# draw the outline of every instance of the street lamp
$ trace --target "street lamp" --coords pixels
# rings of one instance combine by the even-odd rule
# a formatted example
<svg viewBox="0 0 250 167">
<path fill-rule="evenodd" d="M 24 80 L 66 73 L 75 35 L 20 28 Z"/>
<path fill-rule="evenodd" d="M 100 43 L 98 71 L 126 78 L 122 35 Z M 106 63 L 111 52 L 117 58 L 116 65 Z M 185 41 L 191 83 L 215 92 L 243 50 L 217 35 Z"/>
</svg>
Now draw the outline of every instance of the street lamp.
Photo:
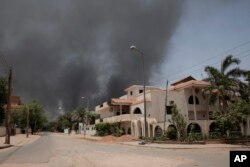
<svg viewBox="0 0 250 167">
<path fill-rule="evenodd" d="M 85 119 L 86 119 L 84 123 L 84 138 L 86 134 L 86 129 L 87 123 L 86 123 L 88 118 L 89 106 L 89 98 L 86 98 L 82 96 L 81 99 L 87 99 L 87 109 Z"/>
<path fill-rule="evenodd" d="M 145 77 L 144 62 L 144 53 L 137 48 L 135 47 L 137 46 L 132 45 L 131 47 L 130 45 L 130 49 L 133 51 L 136 51 L 140 54 L 142 59 L 143 77 L 143 85 L 144 101 L 144 121 L 145 125 L 144 123 L 145 127 L 145 138 L 149 137 L 148 136 L 147 133 L 148 135 L 147 131 L 148 132 L 147 124 L 147 120 L 146 116 L 147 118 L 146 107 L 146 98 L 145 83 Z"/>
</svg>

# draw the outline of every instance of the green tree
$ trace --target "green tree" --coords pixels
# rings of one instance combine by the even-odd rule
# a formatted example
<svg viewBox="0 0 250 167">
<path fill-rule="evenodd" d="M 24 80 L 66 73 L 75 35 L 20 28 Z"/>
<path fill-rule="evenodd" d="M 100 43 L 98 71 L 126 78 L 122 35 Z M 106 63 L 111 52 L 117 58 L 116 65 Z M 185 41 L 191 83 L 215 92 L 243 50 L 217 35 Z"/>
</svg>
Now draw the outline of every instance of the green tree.
<svg viewBox="0 0 250 167">
<path fill-rule="evenodd" d="M 180 140 L 184 139 L 186 135 L 186 126 L 187 124 L 185 119 L 183 115 L 184 114 L 181 114 L 177 108 L 177 107 L 175 104 L 172 109 L 172 119 L 168 121 L 171 123 L 176 127 L 177 135 L 177 139 Z"/>
<path fill-rule="evenodd" d="M 75 112 L 66 112 L 65 114 L 59 117 L 58 116 L 57 123 L 57 129 L 59 132 L 63 132 L 65 128 L 69 128 L 71 130 L 73 125 L 76 121 L 75 116 L 76 115 Z"/>
<path fill-rule="evenodd" d="M 86 109 L 82 106 L 81 106 L 76 109 L 76 113 L 74 114 L 76 114 L 76 118 L 78 122 L 82 122 L 83 124 L 87 123 L 87 118 L 86 120 L 87 116 L 87 112 Z"/>
<path fill-rule="evenodd" d="M 247 118 L 249 117 L 250 113 L 250 106 L 249 102 L 243 101 L 245 100 L 241 100 L 234 103 L 229 104 L 227 108 L 227 112 L 223 113 L 219 112 L 218 111 L 215 115 L 217 122 L 218 127 L 219 125 L 220 133 L 223 135 L 228 135 L 238 127 L 242 124 L 244 129 L 243 130 L 243 135 L 246 135 L 246 128 Z"/>
<path fill-rule="evenodd" d="M 95 120 L 100 118 L 100 114 L 95 113 L 93 112 L 89 112 L 88 115 L 88 120 L 89 124 L 95 124 Z"/>
<path fill-rule="evenodd" d="M 230 68 L 234 65 L 238 65 L 241 61 L 239 59 L 235 58 L 234 59 L 232 55 L 228 55 L 223 61 L 220 69 L 210 66 L 206 66 L 205 69 L 208 75 L 207 81 L 211 84 L 209 87 L 204 89 L 204 94 L 208 96 L 210 104 L 215 103 L 218 99 L 219 103 L 220 111 L 224 111 L 225 108 L 232 99 L 232 98 L 236 98 L 236 92 L 239 92 L 239 83 L 242 83 L 241 82 L 238 78 L 242 76 L 246 76 L 248 72 L 239 68 L 240 67 Z"/>
<path fill-rule="evenodd" d="M 46 122 L 47 124 L 47 118 L 45 112 L 45 110 L 43 108 L 37 101 L 34 100 L 30 103 L 28 103 L 29 113 L 29 122 L 31 130 L 31 133 L 37 132 L 38 129 L 42 129 L 44 126 Z M 23 112 L 26 112 L 24 109 Z"/>
<path fill-rule="evenodd" d="M 6 103 L 7 105 L 7 82 L 6 78 L 2 77 L 0 77 L 0 125 L 4 123 L 3 122 L 5 118 L 5 113 L 4 108 L 3 108 Z"/>
</svg>

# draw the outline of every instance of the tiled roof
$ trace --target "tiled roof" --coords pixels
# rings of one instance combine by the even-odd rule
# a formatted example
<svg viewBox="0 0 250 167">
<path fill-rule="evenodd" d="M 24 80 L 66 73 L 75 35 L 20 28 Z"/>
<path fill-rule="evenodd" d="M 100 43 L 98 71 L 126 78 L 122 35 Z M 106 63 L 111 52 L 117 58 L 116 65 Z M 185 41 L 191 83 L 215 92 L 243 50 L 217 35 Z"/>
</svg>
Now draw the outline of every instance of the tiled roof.
<svg viewBox="0 0 250 167">
<path fill-rule="evenodd" d="M 179 84 L 175 86 L 172 86 L 168 89 L 170 90 L 174 90 L 187 88 L 194 87 L 206 87 L 210 85 L 208 82 L 199 80 L 192 80 L 182 83 Z"/>
<path fill-rule="evenodd" d="M 131 85 L 133 86 L 129 86 L 129 87 L 124 90 L 127 91 L 133 88 L 143 88 L 143 85 Z M 145 86 L 146 90 L 152 89 L 156 89 L 161 90 L 161 88 L 154 86 L 146 86 L 146 88 Z"/>
<path fill-rule="evenodd" d="M 171 86 L 175 86 L 179 84 L 184 83 L 191 80 L 197 80 L 191 76 L 187 76 L 189 77 L 186 77 L 176 81 L 177 82 L 172 83 Z"/>
</svg>

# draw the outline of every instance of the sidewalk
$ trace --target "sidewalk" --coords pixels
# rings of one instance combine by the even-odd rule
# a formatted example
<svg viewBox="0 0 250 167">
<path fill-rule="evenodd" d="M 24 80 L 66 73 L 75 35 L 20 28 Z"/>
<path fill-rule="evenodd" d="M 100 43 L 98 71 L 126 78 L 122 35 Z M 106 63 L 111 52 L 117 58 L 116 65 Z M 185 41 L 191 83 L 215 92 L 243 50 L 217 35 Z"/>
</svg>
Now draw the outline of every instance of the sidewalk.
<svg viewBox="0 0 250 167">
<path fill-rule="evenodd" d="M 4 137 L 0 137 L 0 149 L 7 148 L 13 146 L 22 146 L 22 145 L 30 143 L 38 139 L 39 138 L 41 137 L 38 135 L 29 135 L 29 138 L 26 138 L 26 134 L 18 134 L 14 136 L 11 136 L 10 139 L 10 144 L 4 144 L 5 142 L 5 135 Z"/>
<path fill-rule="evenodd" d="M 213 148 L 241 148 L 250 149 L 250 146 L 242 145 L 224 144 L 162 144 L 152 143 L 148 143 L 144 145 L 139 145 L 139 141 L 135 141 L 131 142 L 120 142 L 119 144 L 134 146 L 141 147 L 155 148 L 166 149 L 196 149 Z"/>
<path fill-rule="evenodd" d="M 116 142 L 110 141 L 112 142 L 102 142 L 104 143 L 108 143 L 125 145 L 139 147 L 155 148 L 162 149 L 203 149 L 216 148 L 237 149 L 249 149 L 250 151 L 250 145 L 223 144 L 164 144 L 152 143 L 148 143 L 144 145 L 140 145 L 139 143 L 140 141 L 121 142 Z M 97 142 L 102 140 L 103 137 L 98 136 L 86 135 L 85 134 L 85 138 L 83 134 L 64 134 L 62 133 L 57 135 L 73 138 L 76 139 L 80 139 Z"/>
</svg>

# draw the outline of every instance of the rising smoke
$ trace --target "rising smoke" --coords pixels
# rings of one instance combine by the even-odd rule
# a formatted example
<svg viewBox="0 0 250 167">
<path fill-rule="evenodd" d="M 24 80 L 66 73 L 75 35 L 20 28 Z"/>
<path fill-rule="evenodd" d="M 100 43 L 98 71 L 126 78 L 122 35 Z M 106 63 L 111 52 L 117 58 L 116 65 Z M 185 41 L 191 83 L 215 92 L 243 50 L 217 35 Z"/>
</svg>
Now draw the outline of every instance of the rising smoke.
<svg viewBox="0 0 250 167">
<path fill-rule="evenodd" d="M 14 93 L 27 100 L 32 99 L 36 99 L 42 103 L 49 112 L 56 114 L 56 110 L 60 101 L 66 110 L 73 110 L 80 102 L 80 96 L 91 97 L 90 103 L 91 107 L 112 97 L 117 97 L 123 94 L 123 90 L 129 85 L 142 83 L 141 70 L 141 60 L 139 56 L 128 49 L 132 43 L 145 52 L 145 61 L 147 80 L 153 73 L 157 72 L 157 68 L 166 55 L 168 42 L 176 27 L 181 14 L 182 8 L 182 0 L 104 0 L 100 1 L 96 0 L 42 0 L 38 1 L 30 0 L 0 0 L 0 48 L 14 68 Z"/>
</svg>

